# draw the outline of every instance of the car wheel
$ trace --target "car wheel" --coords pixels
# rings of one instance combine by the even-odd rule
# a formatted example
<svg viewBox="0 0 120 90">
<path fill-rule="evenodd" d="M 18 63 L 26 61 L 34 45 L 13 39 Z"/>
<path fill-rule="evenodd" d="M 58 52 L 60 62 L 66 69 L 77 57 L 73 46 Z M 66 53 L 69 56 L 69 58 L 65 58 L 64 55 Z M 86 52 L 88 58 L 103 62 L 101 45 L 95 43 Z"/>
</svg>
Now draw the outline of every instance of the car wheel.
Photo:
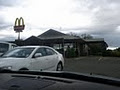
<svg viewBox="0 0 120 90">
<path fill-rule="evenodd" d="M 56 71 L 62 71 L 63 69 L 62 63 L 58 63 Z"/>
</svg>

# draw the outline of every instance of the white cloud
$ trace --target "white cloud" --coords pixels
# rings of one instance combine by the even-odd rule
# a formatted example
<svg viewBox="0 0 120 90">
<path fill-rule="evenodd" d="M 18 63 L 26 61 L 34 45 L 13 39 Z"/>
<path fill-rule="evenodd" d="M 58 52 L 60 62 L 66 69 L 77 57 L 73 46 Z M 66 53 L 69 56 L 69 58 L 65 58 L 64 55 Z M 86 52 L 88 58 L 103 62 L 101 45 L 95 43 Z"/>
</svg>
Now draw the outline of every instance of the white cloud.
<svg viewBox="0 0 120 90">
<path fill-rule="evenodd" d="M 87 27 L 91 25 L 92 23 L 91 16 L 83 13 L 80 14 L 71 12 L 72 7 L 72 3 L 74 3 L 70 0 L 51 0 L 53 1 L 47 0 L 40 0 L 37 2 L 36 2 L 33 0 L 29 0 L 29 3 L 26 3 L 26 7 L 20 7 L 14 8 L 16 7 L 7 9 L 6 10 L 4 13 L 5 13 L 5 17 L 8 22 L 11 21 L 12 24 L 13 22 L 14 21 L 16 17 L 21 17 L 21 15 L 24 19 L 26 23 L 27 26 L 27 23 L 31 23 L 32 25 L 36 25 L 42 27 L 72 27 L 85 26 Z M 74 5 L 73 6 L 74 8 Z"/>
<path fill-rule="evenodd" d="M 9 0 L 8 4 L 3 3 L 4 9 L 3 7 L 1 8 L 0 6 L 0 17 L 4 18 L 2 19 L 0 23 L 2 27 L 0 27 L 3 31 L 0 32 L 0 35 L 4 35 L 3 34 L 6 36 L 11 34 L 12 35 L 17 38 L 17 34 L 13 31 L 13 28 L 11 29 L 11 25 L 15 26 L 14 25 L 15 19 L 22 16 L 24 18 L 25 24 L 26 25 L 25 30 L 21 34 L 22 38 L 26 38 L 32 35 L 36 35 L 36 36 L 47 30 L 51 28 L 60 30 L 59 29 L 61 26 L 63 32 L 69 32 L 73 31 L 77 33 L 86 33 L 96 35 L 103 37 L 105 37 L 108 42 L 112 45 L 113 45 L 117 43 L 111 43 L 116 41 L 115 40 L 111 41 L 111 37 L 112 33 L 117 34 L 115 33 L 119 33 L 120 29 L 120 17 L 119 19 L 120 12 L 120 8 L 119 3 L 120 5 L 120 0 L 36 0 L 38 1 L 32 0 L 21 0 L 22 4 L 17 6 L 12 4 L 9 4 L 14 6 L 12 7 L 7 7 L 10 2 Z M 112 38 L 116 39 L 120 36 L 118 34 L 116 38 L 113 34 L 113 36 Z M 6 26 L 8 26 L 9 26 L 8 29 L 6 29 Z M 120 43 L 116 44 L 118 45 L 120 45 Z M 4 27 L 5 23 L 7 25 L 5 26 Z"/>
</svg>

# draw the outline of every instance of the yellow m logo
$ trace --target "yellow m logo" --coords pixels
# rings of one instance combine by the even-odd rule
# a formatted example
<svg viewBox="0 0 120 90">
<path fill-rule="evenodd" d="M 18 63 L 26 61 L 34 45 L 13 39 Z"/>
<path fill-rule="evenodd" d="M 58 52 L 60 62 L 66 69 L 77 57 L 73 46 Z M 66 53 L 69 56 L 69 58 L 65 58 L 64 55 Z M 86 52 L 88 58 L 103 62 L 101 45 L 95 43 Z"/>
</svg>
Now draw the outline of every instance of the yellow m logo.
<svg viewBox="0 0 120 90">
<path fill-rule="evenodd" d="M 19 18 L 21 19 L 17 18 L 16 18 L 15 22 L 15 26 L 24 26 L 24 21 L 22 17 Z"/>
</svg>

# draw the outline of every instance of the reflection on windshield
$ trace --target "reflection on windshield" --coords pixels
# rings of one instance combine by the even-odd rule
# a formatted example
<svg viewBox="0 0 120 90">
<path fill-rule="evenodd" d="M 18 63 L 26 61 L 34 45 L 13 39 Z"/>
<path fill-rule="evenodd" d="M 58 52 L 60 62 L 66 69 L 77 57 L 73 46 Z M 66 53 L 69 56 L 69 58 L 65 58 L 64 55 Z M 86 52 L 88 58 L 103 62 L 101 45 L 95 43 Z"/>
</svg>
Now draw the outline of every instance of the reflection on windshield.
<svg viewBox="0 0 120 90">
<path fill-rule="evenodd" d="M 35 48 L 18 48 L 14 49 L 8 52 L 1 57 L 9 57 L 22 58 L 26 58 L 31 54 L 34 49 Z"/>
<path fill-rule="evenodd" d="M 119 18 L 120 12 L 120 0 L 38 0 L 37 2 L 34 0 L 14 0 L 14 4 L 12 0 L 0 0 L 0 28 L 1 32 L 0 33 L 0 39 L 4 41 L 8 41 L 14 43 L 18 46 L 25 46 L 30 45 L 37 46 L 41 45 L 49 46 L 55 49 L 64 56 L 64 66 L 62 67 L 64 71 L 68 71 L 82 73 L 89 73 L 109 76 L 116 77 L 120 78 L 120 39 L 119 41 L 120 33 L 120 22 Z M 6 58 L 7 57 L 22 58 L 26 58 L 30 56 L 34 48 L 30 48 L 17 48 L 5 53 L 2 57 Z M 44 60 L 43 66 L 51 65 L 51 68 L 56 59 L 56 56 L 52 57 L 52 55 L 46 56 L 41 56 L 41 52 L 39 53 L 35 53 L 37 57 L 43 58 L 47 57 L 51 57 L 48 61 Z M 1 45 L 2 41 L 0 44 L 0 53 L 8 51 L 8 45 L 2 44 Z M 36 68 L 38 68 L 38 64 L 37 62 Z M 21 1 L 18 4 L 17 1 Z M 36 58 L 31 58 L 34 59 Z"/>
</svg>

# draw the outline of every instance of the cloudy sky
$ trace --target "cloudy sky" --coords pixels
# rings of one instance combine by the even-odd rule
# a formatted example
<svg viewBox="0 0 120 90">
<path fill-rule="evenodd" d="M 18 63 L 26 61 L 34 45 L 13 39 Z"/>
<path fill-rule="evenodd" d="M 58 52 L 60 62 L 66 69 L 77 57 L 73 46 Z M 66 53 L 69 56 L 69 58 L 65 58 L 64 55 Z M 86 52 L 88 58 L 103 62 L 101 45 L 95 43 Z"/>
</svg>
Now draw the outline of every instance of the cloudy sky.
<svg viewBox="0 0 120 90">
<path fill-rule="evenodd" d="M 21 34 L 21 38 L 24 39 L 32 35 L 36 36 L 46 31 L 51 28 L 62 32 L 65 33 L 73 32 L 78 34 L 82 34 L 87 33 L 85 34 L 90 34 L 95 37 L 100 38 L 104 38 L 106 42 L 107 42 L 109 46 L 113 46 L 120 47 L 120 39 L 119 41 L 120 35 L 120 0 L 0 0 L 0 40 L 13 40 L 17 39 L 18 34 L 14 32 L 13 28 L 14 24 L 16 18 L 23 17 L 26 25 L 25 29 Z"/>
</svg>

